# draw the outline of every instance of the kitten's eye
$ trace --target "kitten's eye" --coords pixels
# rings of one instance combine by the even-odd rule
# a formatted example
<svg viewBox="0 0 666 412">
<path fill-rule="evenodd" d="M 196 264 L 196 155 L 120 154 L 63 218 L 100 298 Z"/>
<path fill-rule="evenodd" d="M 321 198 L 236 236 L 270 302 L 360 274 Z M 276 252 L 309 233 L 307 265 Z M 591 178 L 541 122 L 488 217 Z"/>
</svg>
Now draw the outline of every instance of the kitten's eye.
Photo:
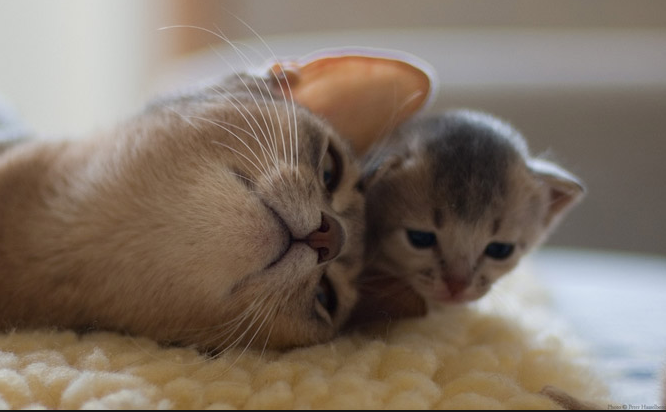
<svg viewBox="0 0 666 412">
<path fill-rule="evenodd" d="M 417 248 L 428 248 L 433 246 L 437 244 L 436 234 L 431 232 L 427 232 L 414 230 L 407 230 L 407 234 L 409 241 L 411 245 Z"/>
<path fill-rule="evenodd" d="M 315 290 L 315 304 L 316 310 L 319 314 L 323 310 L 330 320 L 332 319 L 337 308 L 337 297 L 335 291 L 326 275 L 324 274 L 321 279 Z M 323 316 L 324 314 L 319 315 L 326 320 L 326 316 Z"/>
<path fill-rule="evenodd" d="M 514 250 L 514 245 L 509 243 L 491 242 L 493 243 L 488 244 L 485 250 L 485 255 L 493 259 L 498 260 L 502 260 L 506 259 L 511 256 Z"/>
<path fill-rule="evenodd" d="M 323 160 L 321 168 L 321 176 L 322 182 L 328 191 L 331 192 L 336 189 L 341 179 L 342 169 L 341 165 L 342 163 L 339 155 L 331 145 L 329 146 Z"/>
</svg>

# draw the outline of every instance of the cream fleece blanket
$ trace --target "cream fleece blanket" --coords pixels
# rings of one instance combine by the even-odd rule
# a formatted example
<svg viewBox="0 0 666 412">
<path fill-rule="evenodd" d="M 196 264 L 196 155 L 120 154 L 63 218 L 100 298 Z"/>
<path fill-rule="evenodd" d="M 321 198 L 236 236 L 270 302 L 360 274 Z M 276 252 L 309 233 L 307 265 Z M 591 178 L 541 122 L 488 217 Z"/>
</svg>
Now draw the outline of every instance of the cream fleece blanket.
<svg viewBox="0 0 666 412">
<path fill-rule="evenodd" d="M 164 348 L 147 339 L 127 337 L 112 333 L 94 333 L 82 336 L 69 332 L 18 332 L 0 335 L 0 408 L 60 408 L 225 409 L 329 408 L 478 409 L 553 409 L 558 405 L 538 393 L 544 385 L 555 385 L 585 399 L 601 402 L 606 395 L 604 385 L 593 376 L 575 339 L 556 318 L 549 308 L 547 296 L 524 266 L 501 282 L 490 295 L 477 304 L 438 311 L 423 319 L 400 321 L 373 333 L 355 333 L 318 346 L 293 350 L 286 353 L 233 350 L 216 359 L 208 359 L 188 348 Z"/>
</svg>

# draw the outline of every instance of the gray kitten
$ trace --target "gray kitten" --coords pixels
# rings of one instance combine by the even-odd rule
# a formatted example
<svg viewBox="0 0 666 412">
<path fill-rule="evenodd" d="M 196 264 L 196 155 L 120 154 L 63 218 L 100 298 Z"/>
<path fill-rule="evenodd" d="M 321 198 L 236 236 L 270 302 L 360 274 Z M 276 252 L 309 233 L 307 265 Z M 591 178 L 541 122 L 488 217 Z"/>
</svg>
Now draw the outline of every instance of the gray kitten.
<svg viewBox="0 0 666 412">
<path fill-rule="evenodd" d="M 409 121 L 371 150 L 364 162 L 364 188 L 366 195 L 367 238 L 366 269 L 360 281 L 363 298 L 356 311 L 356 319 L 421 314 L 434 303 L 459 303 L 475 300 L 486 294 L 495 281 L 515 267 L 522 256 L 542 241 L 570 208 L 582 198 L 585 189 L 577 178 L 553 163 L 531 157 L 520 133 L 507 124 L 487 114 L 468 111 L 454 111 Z"/>
</svg>

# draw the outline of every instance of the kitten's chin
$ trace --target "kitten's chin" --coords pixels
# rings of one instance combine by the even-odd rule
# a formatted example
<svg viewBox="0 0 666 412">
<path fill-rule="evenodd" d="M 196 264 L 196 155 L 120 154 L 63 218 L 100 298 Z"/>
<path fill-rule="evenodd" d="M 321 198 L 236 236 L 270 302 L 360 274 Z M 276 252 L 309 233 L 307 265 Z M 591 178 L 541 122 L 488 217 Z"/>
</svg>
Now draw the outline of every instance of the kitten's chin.
<svg viewBox="0 0 666 412">
<path fill-rule="evenodd" d="M 455 305 L 464 304 L 476 300 L 473 298 L 469 298 L 461 296 L 450 296 L 444 297 L 436 296 L 431 298 L 436 304 L 440 305 L 444 304 L 445 305 Z"/>
<path fill-rule="evenodd" d="M 470 293 L 467 290 L 457 294 L 451 294 L 449 290 L 445 288 L 435 288 L 426 293 L 426 298 L 437 305 L 456 305 L 468 303 L 477 300 L 485 294 Z"/>
</svg>

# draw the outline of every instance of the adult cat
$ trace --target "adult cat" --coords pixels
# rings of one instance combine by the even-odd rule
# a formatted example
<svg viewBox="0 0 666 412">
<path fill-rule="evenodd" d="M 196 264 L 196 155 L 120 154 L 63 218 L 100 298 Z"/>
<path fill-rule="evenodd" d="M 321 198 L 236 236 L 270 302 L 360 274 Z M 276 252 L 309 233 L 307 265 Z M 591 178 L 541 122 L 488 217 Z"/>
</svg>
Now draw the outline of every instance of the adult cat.
<svg viewBox="0 0 666 412">
<path fill-rule="evenodd" d="M 274 70 L 270 76 L 236 75 L 211 86 L 157 100 L 140 113 L 114 129 L 81 140 L 32 142 L 15 145 L 0 154 L 0 325 L 4 328 L 53 326 L 78 329 L 101 328 L 143 335 L 165 342 L 194 345 L 203 350 L 217 351 L 236 345 L 283 348 L 330 340 L 346 319 L 356 299 L 354 280 L 360 269 L 363 250 L 363 198 L 357 187 L 360 172 L 347 145 L 323 119 L 291 101 L 292 89 L 284 72 Z M 322 99 L 340 108 L 340 99 Z M 293 93 L 298 97 L 304 92 L 294 84 Z M 378 77 L 363 73 L 363 82 Z M 355 99 L 347 99 L 353 112 Z"/>
</svg>

